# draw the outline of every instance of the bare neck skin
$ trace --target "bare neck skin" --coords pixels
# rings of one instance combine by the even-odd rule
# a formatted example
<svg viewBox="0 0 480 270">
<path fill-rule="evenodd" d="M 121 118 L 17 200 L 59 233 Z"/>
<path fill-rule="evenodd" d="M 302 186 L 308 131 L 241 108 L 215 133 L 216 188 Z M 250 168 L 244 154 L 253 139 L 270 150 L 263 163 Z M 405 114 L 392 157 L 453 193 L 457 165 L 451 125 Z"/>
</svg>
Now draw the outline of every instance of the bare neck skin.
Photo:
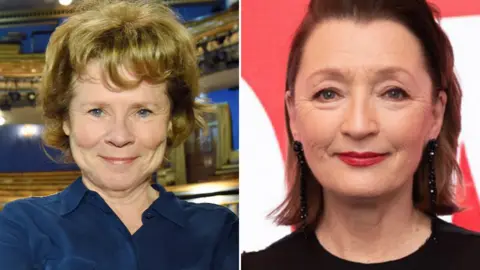
<svg viewBox="0 0 480 270">
<path fill-rule="evenodd" d="M 431 221 L 427 216 L 414 208 L 411 196 L 411 186 L 405 188 L 405 192 L 400 192 L 393 197 L 366 201 L 349 201 L 324 190 L 325 211 L 319 224 L 316 229 L 316 234 L 319 241 L 326 250 L 332 254 L 345 260 L 361 263 L 380 263 L 400 259 L 413 253 L 421 247 L 430 236 L 431 232 Z"/>
<path fill-rule="evenodd" d="M 142 220 L 142 214 L 159 196 L 159 192 L 152 188 L 148 180 L 147 181 L 137 186 L 130 189 L 119 192 L 103 190 L 97 187 L 91 182 L 84 179 L 84 183 L 87 188 L 96 192 L 100 195 L 119 218 L 127 228 L 132 235 L 143 225 Z"/>
</svg>

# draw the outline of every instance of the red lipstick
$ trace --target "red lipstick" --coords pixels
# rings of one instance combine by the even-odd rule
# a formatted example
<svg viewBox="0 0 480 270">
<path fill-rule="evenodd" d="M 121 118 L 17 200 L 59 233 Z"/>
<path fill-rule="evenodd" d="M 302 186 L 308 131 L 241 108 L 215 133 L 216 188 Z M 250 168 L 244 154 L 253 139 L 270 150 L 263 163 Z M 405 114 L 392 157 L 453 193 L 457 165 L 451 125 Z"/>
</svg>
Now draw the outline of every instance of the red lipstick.
<svg viewBox="0 0 480 270">
<path fill-rule="evenodd" d="M 388 155 L 383 153 L 367 152 L 361 152 L 363 153 L 355 152 L 346 152 L 338 154 L 340 160 L 351 166 L 358 167 L 365 167 L 374 165 L 379 163 L 384 160 L 387 156 Z"/>
</svg>

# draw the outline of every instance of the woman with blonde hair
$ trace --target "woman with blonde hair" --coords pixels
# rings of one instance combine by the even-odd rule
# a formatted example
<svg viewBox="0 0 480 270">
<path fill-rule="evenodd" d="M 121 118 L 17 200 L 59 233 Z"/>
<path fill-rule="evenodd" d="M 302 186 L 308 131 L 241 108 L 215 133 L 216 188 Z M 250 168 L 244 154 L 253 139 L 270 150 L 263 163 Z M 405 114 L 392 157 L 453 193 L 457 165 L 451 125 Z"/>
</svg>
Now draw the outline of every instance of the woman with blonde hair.
<svg viewBox="0 0 480 270">
<path fill-rule="evenodd" d="M 456 160 L 457 141 L 460 131 L 461 89 L 454 71 L 453 51 L 448 38 L 436 20 L 434 9 L 424 0 L 311 0 L 306 14 L 293 39 L 287 68 L 285 101 L 289 143 L 289 149 L 286 169 L 290 183 L 290 190 L 283 204 L 274 213 L 278 224 L 295 226 L 296 231 L 261 251 L 244 254 L 242 258 L 242 269 L 334 269 L 338 270 L 441 269 L 472 269 L 479 266 L 480 235 L 441 220 L 437 215 L 449 215 L 460 211 L 454 196 L 455 182 L 461 183 L 461 173 Z"/>
<path fill-rule="evenodd" d="M 79 166 L 82 176 L 61 192 L 47 197 L 22 199 L 7 204 L 0 214 L 0 268 L 11 270 L 54 269 L 103 269 L 107 270 L 158 269 L 238 269 L 238 218 L 227 208 L 210 204 L 194 204 L 179 199 L 159 185 L 150 183 L 150 177 L 160 166 L 167 151 L 184 141 L 194 129 L 203 125 L 200 115 L 205 106 L 194 101 L 199 94 L 199 75 L 194 43 L 188 31 L 169 8 L 155 1 L 88 1 L 83 3 L 73 15 L 52 34 L 46 53 L 46 60 L 39 100 L 45 121 L 44 143 L 61 150 L 66 160 L 73 161 Z"/>
</svg>

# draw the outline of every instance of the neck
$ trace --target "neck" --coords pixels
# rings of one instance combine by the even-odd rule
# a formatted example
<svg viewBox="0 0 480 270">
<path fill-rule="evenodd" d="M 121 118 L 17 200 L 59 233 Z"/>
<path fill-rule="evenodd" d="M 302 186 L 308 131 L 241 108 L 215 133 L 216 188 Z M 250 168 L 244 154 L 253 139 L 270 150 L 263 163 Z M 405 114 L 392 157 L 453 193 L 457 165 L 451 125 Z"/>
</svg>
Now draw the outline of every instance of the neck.
<svg viewBox="0 0 480 270">
<path fill-rule="evenodd" d="M 87 188 L 98 193 L 103 198 L 107 204 L 125 225 L 130 232 L 132 234 L 140 228 L 142 224 L 142 213 L 158 198 L 159 194 L 155 189 L 151 187 L 149 181 L 145 181 L 139 185 L 126 190 L 118 191 L 111 191 L 100 188 L 96 186 L 90 181 L 84 178 L 84 183 Z"/>
<path fill-rule="evenodd" d="M 414 207 L 410 192 L 385 199 L 348 201 L 324 190 L 324 211 L 321 221 L 318 225 L 316 231 L 317 236 L 323 247 L 331 253 L 346 260 L 365 263 L 383 262 L 402 258 L 416 251 L 429 238 L 431 231 L 429 218 Z"/>
</svg>

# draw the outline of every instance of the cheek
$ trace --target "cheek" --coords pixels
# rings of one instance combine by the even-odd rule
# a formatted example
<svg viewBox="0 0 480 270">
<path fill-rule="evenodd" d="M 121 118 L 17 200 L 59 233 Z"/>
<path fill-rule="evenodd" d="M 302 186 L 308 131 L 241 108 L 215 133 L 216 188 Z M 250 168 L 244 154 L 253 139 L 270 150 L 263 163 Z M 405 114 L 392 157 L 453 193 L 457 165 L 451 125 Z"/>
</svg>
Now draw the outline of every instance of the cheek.
<svg viewBox="0 0 480 270">
<path fill-rule="evenodd" d="M 166 143 L 167 137 L 168 119 L 163 119 L 160 121 L 154 121 L 147 123 L 140 123 L 135 127 L 136 132 L 136 136 L 137 140 L 141 143 L 141 145 L 148 149 L 156 149 L 165 143 Z"/>
<path fill-rule="evenodd" d="M 300 139 L 308 148 L 325 148 L 333 141 L 338 131 L 341 119 L 342 119 L 341 112 L 338 110 L 320 110 L 305 104 L 304 108 L 298 107 L 297 113 L 298 117 L 297 125 L 299 133 Z"/>
<path fill-rule="evenodd" d="M 92 121 L 87 121 L 83 119 L 77 119 L 72 126 L 72 138 L 77 146 L 81 148 L 87 149 L 95 147 L 103 138 L 106 129 L 102 124 Z"/>
<path fill-rule="evenodd" d="M 388 138 L 389 142 L 398 148 L 404 148 L 413 147 L 417 148 L 418 145 L 422 145 L 426 139 L 430 123 L 427 110 L 422 107 L 413 107 L 399 111 L 385 111 L 380 114 L 379 121 L 382 133 Z"/>
</svg>

